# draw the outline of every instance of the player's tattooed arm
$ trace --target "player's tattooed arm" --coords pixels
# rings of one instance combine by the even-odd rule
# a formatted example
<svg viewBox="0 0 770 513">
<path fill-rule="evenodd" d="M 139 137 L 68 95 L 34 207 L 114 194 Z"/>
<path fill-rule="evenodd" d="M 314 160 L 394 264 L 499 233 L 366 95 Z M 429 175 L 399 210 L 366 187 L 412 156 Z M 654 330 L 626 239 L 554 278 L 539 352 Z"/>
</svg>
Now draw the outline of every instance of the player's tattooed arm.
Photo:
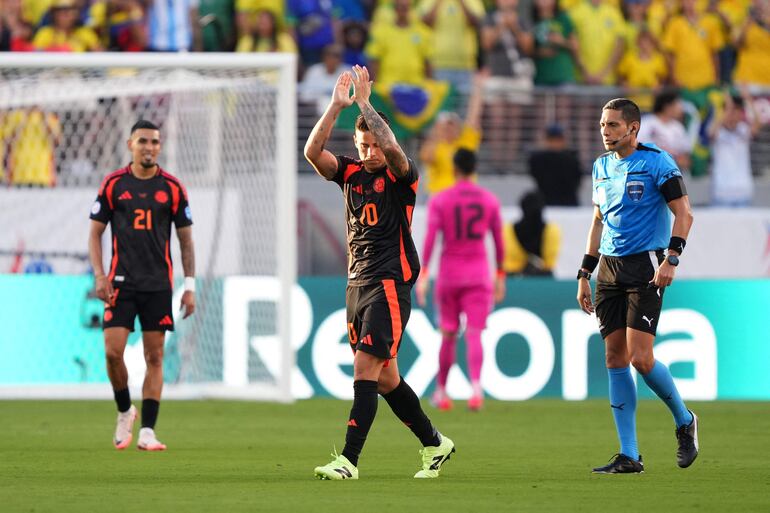
<svg viewBox="0 0 770 513">
<path fill-rule="evenodd" d="M 182 264 L 185 277 L 195 277 L 195 264 L 194 247 L 192 237 L 192 230 L 191 225 L 177 229 L 177 236 L 179 240 Z"/>
<path fill-rule="evenodd" d="M 372 106 L 369 101 L 372 83 L 369 79 L 369 73 L 366 67 L 355 65 L 351 76 L 354 88 L 354 100 L 358 105 L 369 129 L 383 152 L 389 169 L 399 176 L 404 176 L 408 173 L 409 167 L 408 159 L 398 143 L 395 136 L 386 122 Z"/>
<path fill-rule="evenodd" d="M 311 132 L 304 148 L 304 156 L 311 164 L 319 175 L 328 180 L 332 179 L 336 175 L 338 163 L 337 158 L 324 147 L 327 143 L 340 112 L 345 108 L 352 105 L 353 101 L 350 95 L 351 78 L 349 73 L 345 72 L 338 77 L 331 100 L 325 111 Z"/>
</svg>

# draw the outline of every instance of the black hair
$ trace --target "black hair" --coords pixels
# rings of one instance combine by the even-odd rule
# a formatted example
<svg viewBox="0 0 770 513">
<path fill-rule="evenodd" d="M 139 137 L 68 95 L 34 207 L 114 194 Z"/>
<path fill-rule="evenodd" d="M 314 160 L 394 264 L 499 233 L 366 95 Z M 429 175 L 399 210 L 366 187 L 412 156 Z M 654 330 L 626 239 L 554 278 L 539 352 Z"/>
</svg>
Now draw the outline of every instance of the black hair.
<svg viewBox="0 0 770 513">
<path fill-rule="evenodd" d="M 475 172 L 476 164 L 477 160 L 476 153 L 468 149 L 460 148 L 455 153 L 453 157 L 453 162 L 456 169 L 464 176 L 469 176 Z"/>
<path fill-rule="evenodd" d="M 524 218 L 540 218 L 545 207 L 545 200 L 543 194 L 536 189 L 525 194 L 520 200 L 520 205 Z"/>
<path fill-rule="evenodd" d="M 364 114 L 358 114 L 360 115 L 356 118 L 355 127 L 356 130 L 365 132 L 369 131 L 369 127 L 363 115 Z M 390 122 L 387 116 L 382 112 L 378 111 L 379 116 L 383 119 L 388 126 L 390 126 Z"/>
<path fill-rule="evenodd" d="M 739 109 L 743 109 L 745 105 L 743 97 L 742 97 L 738 95 L 731 95 L 732 102 L 734 106 L 735 107 Z"/>
<path fill-rule="evenodd" d="M 626 98 L 617 98 L 607 102 L 604 106 L 602 110 L 616 110 L 621 112 L 622 118 L 627 124 L 629 124 L 635 121 L 641 123 L 641 116 L 639 108 L 635 102 Z"/>
<path fill-rule="evenodd" d="M 130 133 L 133 135 L 134 132 L 140 129 L 159 130 L 158 126 L 151 122 L 143 119 L 139 119 L 131 128 Z"/>
<path fill-rule="evenodd" d="M 669 105 L 679 100 L 680 96 L 679 91 L 675 89 L 667 89 L 655 96 L 653 108 L 653 112 L 657 114 L 662 112 Z"/>
</svg>

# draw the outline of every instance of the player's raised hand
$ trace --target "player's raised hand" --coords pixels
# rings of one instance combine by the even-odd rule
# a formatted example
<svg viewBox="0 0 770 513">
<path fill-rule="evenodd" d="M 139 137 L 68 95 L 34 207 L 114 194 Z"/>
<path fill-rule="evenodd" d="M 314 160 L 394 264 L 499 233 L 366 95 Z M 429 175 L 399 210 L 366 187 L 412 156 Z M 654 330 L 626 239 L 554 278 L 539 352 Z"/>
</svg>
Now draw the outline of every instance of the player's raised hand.
<svg viewBox="0 0 770 513">
<path fill-rule="evenodd" d="M 103 275 L 95 277 L 95 292 L 97 297 L 103 301 L 111 306 L 114 306 L 114 291 L 110 280 L 107 276 Z"/>
<path fill-rule="evenodd" d="M 194 313 L 195 307 L 195 295 L 193 291 L 188 290 L 183 293 L 181 300 L 180 310 L 184 311 L 183 319 L 187 318 Z"/>
<path fill-rule="evenodd" d="M 350 89 L 352 82 L 351 73 L 346 71 L 341 74 L 340 75 L 337 80 L 335 86 L 332 96 L 332 103 L 342 108 L 347 108 L 353 104 L 353 99 L 350 94 Z"/>
<path fill-rule="evenodd" d="M 352 79 L 354 90 L 353 100 L 359 103 L 368 103 L 371 93 L 371 89 L 372 81 L 370 81 L 369 72 L 365 66 L 354 65 L 353 70 Z"/>
<path fill-rule="evenodd" d="M 590 315 L 595 309 L 592 300 L 592 294 L 590 282 L 586 279 L 580 279 L 578 282 L 577 300 L 580 307 L 584 312 Z"/>
</svg>

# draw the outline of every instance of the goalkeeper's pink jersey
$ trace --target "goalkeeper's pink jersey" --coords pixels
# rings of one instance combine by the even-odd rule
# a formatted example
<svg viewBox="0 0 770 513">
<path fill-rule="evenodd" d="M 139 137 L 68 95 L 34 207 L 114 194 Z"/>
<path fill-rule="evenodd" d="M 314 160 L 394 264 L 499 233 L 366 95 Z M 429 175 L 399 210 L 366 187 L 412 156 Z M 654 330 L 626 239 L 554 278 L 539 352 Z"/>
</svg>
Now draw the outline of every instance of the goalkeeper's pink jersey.
<svg viewBox="0 0 770 513">
<path fill-rule="evenodd" d="M 497 268 L 502 269 L 503 251 L 500 205 L 493 193 L 469 180 L 460 179 L 454 186 L 439 193 L 430 200 L 428 208 L 428 228 L 422 258 L 426 273 L 439 230 L 443 236 L 438 279 L 442 281 L 447 280 L 456 285 L 487 285 L 491 283 L 491 279 L 485 243 L 487 232 L 493 233 Z"/>
</svg>

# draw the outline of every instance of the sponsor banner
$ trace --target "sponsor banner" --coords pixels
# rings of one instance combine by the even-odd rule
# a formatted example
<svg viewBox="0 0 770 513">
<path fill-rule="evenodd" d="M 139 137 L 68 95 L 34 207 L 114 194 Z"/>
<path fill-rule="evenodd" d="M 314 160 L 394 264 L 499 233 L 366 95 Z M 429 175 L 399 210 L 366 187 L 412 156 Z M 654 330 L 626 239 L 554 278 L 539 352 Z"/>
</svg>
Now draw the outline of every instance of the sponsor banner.
<svg viewBox="0 0 770 513">
<path fill-rule="evenodd" d="M 558 397 L 573 400 L 606 396 L 607 381 L 602 343 L 595 318 L 587 316 L 576 307 L 576 282 L 541 279 L 510 279 L 506 300 L 493 311 L 482 337 L 485 355 L 481 382 L 488 396 L 503 400 L 522 400 L 534 397 Z M 680 281 L 667 290 L 656 343 L 656 357 L 670 367 L 683 398 L 697 400 L 732 399 L 770 400 L 770 375 L 765 368 L 770 358 L 770 332 L 765 319 L 770 298 L 770 280 L 742 281 Z M 33 385 L 107 384 L 102 336 L 98 323 L 103 306 L 89 294 L 92 282 L 88 276 L 48 276 L 0 275 L 0 387 L 22 387 Z M 177 321 L 177 329 L 166 341 L 165 380 L 169 383 L 214 382 L 236 387 L 274 379 L 281 367 L 278 339 L 270 319 L 275 310 L 276 280 L 268 277 L 232 277 L 198 282 L 199 308 L 193 319 Z M 291 388 L 295 397 L 329 396 L 351 398 L 352 354 L 347 339 L 344 304 L 345 278 L 301 278 L 292 295 L 293 326 L 292 343 L 297 355 Z M 399 370 L 418 394 L 425 396 L 433 391 L 441 339 L 431 309 L 414 308 L 399 353 Z M 471 395 L 462 340 L 457 351 L 459 362 L 450 372 L 449 393 L 459 399 Z M 144 371 L 139 329 L 130 336 L 126 357 L 132 386 L 140 385 Z M 639 385 L 641 397 L 653 397 L 645 385 Z M 182 291 L 178 289 L 173 300 L 177 305 Z"/>
</svg>

